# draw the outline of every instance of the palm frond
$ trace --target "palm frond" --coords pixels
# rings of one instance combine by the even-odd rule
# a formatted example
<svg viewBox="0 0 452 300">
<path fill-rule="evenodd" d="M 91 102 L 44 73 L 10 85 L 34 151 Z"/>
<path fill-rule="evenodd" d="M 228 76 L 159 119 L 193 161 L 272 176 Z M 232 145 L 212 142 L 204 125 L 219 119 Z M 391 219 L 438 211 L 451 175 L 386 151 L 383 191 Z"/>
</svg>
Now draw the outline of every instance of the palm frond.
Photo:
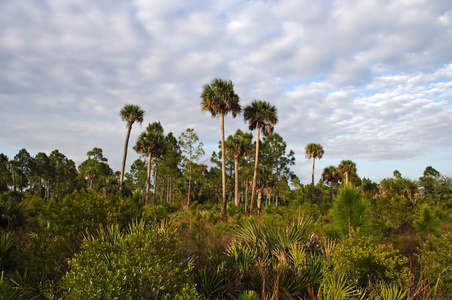
<svg viewBox="0 0 452 300">
<path fill-rule="evenodd" d="M 357 290 L 354 286 L 348 284 L 346 281 L 344 276 L 338 276 L 330 275 L 323 279 L 324 281 L 320 295 L 320 300 L 334 300 L 351 299 L 355 299 L 363 296 L 362 295 L 361 292 Z"/>
</svg>

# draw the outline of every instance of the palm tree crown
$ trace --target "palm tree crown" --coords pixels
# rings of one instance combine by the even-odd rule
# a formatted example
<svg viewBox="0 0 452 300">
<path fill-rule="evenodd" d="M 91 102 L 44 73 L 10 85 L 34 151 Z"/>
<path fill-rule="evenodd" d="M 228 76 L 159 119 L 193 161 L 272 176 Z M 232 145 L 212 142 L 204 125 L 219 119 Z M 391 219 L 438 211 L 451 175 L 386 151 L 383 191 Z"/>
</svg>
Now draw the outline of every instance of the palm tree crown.
<svg viewBox="0 0 452 300">
<path fill-rule="evenodd" d="M 211 84 L 204 85 L 202 94 L 201 95 L 202 100 L 201 103 L 201 107 L 202 111 L 209 111 L 213 117 L 219 116 L 221 125 L 221 137 L 222 159 L 222 194 L 223 198 L 222 213 L 222 217 L 225 221 L 227 217 L 226 207 L 227 209 L 226 198 L 226 182 L 225 159 L 224 124 L 224 116 L 230 112 L 234 118 L 241 111 L 241 107 L 239 103 L 240 97 L 235 93 L 232 81 L 215 78 Z"/>
<path fill-rule="evenodd" d="M 256 145 L 255 164 L 253 181 L 251 203 L 250 211 L 252 212 L 254 207 L 254 203 L 256 188 L 258 168 L 259 144 L 260 130 L 262 129 L 269 133 L 273 133 L 274 126 L 278 121 L 277 111 L 276 107 L 268 102 L 260 100 L 254 100 L 251 104 L 245 107 L 244 112 L 244 118 L 245 122 L 248 122 L 248 126 L 250 130 L 257 129 L 256 141 Z"/>
<path fill-rule="evenodd" d="M 249 130 L 262 129 L 269 133 L 273 132 L 274 125 L 278 122 L 277 112 L 276 107 L 268 102 L 260 100 L 255 100 L 244 109 L 244 114 L 243 114 L 245 122 L 248 122 Z"/>
<path fill-rule="evenodd" d="M 144 114 L 145 112 L 140 106 L 132 104 L 126 104 L 120 111 L 120 115 L 122 120 L 127 122 L 127 133 L 124 148 L 122 165 L 120 179 L 120 190 L 123 186 L 123 181 L 126 161 L 128 144 L 131 130 L 133 123 L 137 122 L 141 124 L 143 121 Z"/>
<path fill-rule="evenodd" d="M 137 122 L 141 124 L 143 121 L 144 114 L 145 112 L 140 106 L 132 104 L 127 104 L 121 109 L 120 114 L 123 121 L 127 121 L 127 126 L 131 126 L 133 123 Z"/>
<path fill-rule="evenodd" d="M 356 173 L 357 170 L 356 165 L 353 161 L 349 160 L 342 160 L 338 167 L 338 171 L 342 174 L 344 174 L 345 172 L 346 178 L 346 185 L 348 186 L 349 179 L 349 175 L 353 173 Z"/>
<path fill-rule="evenodd" d="M 330 184 L 330 188 L 329 195 L 330 201 L 332 201 L 332 196 L 334 184 L 340 181 L 341 179 L 341 174 L 337 169 L 335 166 L 331 165 L 332 166 L 325 167 L 323 172 L 322 175 L 322 180 L 325 182 Z"/>
<path fill-rule="evenodd" d="M 202 111 L 209 111 L 212 115 L 214 117 L 223 115 L 224 116 L 228 114 L 229 112 L 235 117 L 240 113 L 241 109 L 239 102 L 240 98 L 234 91 L 234 86 L 231 80 L 225 80 L 217 78 L 212 81 L 211 85 L 204 85 L 202 94 L 201 95 L 202 100 L 201 105 Z"/>
</svg>

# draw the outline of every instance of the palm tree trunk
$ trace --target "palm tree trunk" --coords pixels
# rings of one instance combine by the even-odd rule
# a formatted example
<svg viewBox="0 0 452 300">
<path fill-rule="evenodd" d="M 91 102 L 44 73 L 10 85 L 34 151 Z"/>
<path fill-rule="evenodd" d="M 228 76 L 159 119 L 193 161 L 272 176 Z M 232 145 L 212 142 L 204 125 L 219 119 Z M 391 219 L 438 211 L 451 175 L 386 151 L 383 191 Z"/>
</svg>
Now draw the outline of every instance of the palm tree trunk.
<svg viewBox="0 0 452 300">
<path fill-rule="evenodd" d="M 147 175 L 146 186 L 145 201 L 145 205 L 148 205 L 149 201 L 150 185 L 151 166 L 152 153 L 148 153 L 148 158 Z"/>
<path fill-rule="evenodd" d="M 238 157 L 235 157 L 235 205 L 238 206 L 239 204 L 239 184 L 238 167 Z"/>
<path fill-rule="evenodd" d="M 314 178 L 315 164 L 315 158 L 313 155 L 313 159 L 312 172 L 312 189 L 314 186 Z"/>
<path fill-rule="evenodd" d="M 348 172 L 346 172 L 346 186 L 348 186 Z"/>
<path fill-rule="evenodd" d="M 257 180 L 258 163 L 259 149 L 260 129 L 260 127 L 257 127 L 256 149 L 255 158 L 255 163 L 254 172 L 252 189 L 251 202 L 250 209 L 250 213 L 253 213 L 255 197 Z"/>
<path fill-rule="evenodd" d="M 247 213 L 248 209 L 248 188 L 249 184 L 247 183 L 246 182 L 245 189 L 245 213 Z"/>
<path fill-rule="evenodd" d="M 131 130 L 132 128 L 132 123 L 130 123 L 128 127 L 127 135 L 126 136 L 125 141 L 123 154 L 122 167 L 120 177 L 120 189 L 121 191 L 123 187 L 123 183 L 124 175 L 126 161 L 128 144 Z"/>
<path fill-rule="evenodd" d="M 225 155 L 224 134 L 224 117 L 223 113 L 220 113 L 221 131 L 221 138 L 222 158 L 222 195 L 223 199 L 222 210 L 222 218 L 225 222 L 227 219 L 227 212 L 226 191 L 226 181 L 225 160 Z"/>
</svg>

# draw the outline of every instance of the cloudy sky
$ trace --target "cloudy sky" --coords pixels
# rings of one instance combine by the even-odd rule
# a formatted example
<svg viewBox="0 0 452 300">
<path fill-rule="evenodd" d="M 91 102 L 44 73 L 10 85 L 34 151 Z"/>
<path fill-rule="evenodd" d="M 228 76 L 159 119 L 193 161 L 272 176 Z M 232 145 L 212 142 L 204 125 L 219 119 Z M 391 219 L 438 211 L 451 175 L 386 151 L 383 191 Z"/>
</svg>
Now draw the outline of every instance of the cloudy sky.
<svg viewBox="0 0 452 300">
<path fill-rule="evenodd" d="M 128 166 L 137 156 L 131 148 L 139 134 L 149 122 L 160 121 L 167 133 L 171 131 L 177 137 L 187 128 L 194 128 L 209 155 L 216 149 L 220 136 L 220 121 L 200 111 L 200 94 L 203 86 L 216 78 L 231 79 L 244 107 L 256 98 L 268 101 L 277 106 L 279 119 L 275 129 L 296 153 L 297 163 L 293 169 L 303 183 L 310 183 L 311 162 L 304 157 L 304 147 L 309 143 L 320 143 L 325 151 L 324 158 L 316 163 L 316 181 L 324 167 L 348 159 L 356 161 L 359 175 L 378 182 L 398 170 L 406 177 L 417 179 L 429 164 L 445 175 L 452 175 L 452 0 L 344 0 L 250 1 L 228 0 L 213 1 L 85 0 L 5 0 L 0 3 L 0 152 L 11 158 L 23 147 L 33 155 L 57 149 L 78 164 L 87 158 L 85 153 L 95 147 L 101 147 L 113 170 L 120 170 L 126 128 L 118 113 L 125 104 L 139 104 L 146 112 L 143 125 L 134 125 L 129 146 Z M 240 115 L 235 120 L 229 115 L 225 121 L 226 135 L 248 128 Z"/>
</svg>

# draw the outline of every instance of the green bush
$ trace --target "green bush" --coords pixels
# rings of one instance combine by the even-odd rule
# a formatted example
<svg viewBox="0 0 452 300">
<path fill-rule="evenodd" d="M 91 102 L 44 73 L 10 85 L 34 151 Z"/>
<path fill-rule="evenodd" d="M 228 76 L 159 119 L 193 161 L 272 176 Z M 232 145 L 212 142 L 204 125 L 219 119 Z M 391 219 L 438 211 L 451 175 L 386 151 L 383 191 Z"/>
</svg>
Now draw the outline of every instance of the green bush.
<svg viewBox="0 0 452 300">
<path fill-rule="evenodd" d="M 51 228 L 53 234 L 73 238 L 78 238 L 86 232 L 96 228 L 101 224 L 112 224 L 117 222 L 122 210 L 125 206 L 125 202 L 121 200 L 119 196 L 110 194 L 105 196 L 93 191 L 76 191 L 66 196 L 61 201 L 50 199 L 44 212 L 41 216 L 42 226 Z"/>
<path fill-rule="evenodd" d="M 154 224 L 156 224 L 160 222 L 165 221 L 168 216 L 167 209 L 167 207 L 162 205 L 149 204 L 145 206 L 144 205 L 142 216 L 145 221 Z"/>
<path fill-rule="evenodd" d="M 151 228 L 140 223 L 129 227 L 128 233 L 121 233 L 118 226 L 112 226 L 107 229 L 101 229 L 96 235 L 91 235 L 83 240 L 81 252 L 75 255 L 69 262 L 70 271 L 63 277 L 60 285 L 64 299 L 82 299 L 89 295 L 91 299 L 197 299 L 195 286 L 190 277 L 191 266 L 184 258 L 183 254 L 177 247 L 176 231 L 172 226 Z"/>
<path fill-rule="evenodd" d="M 327 255 L 327 261 L 326 268 L 324 272 L 326 274 L 332 272 L 340 276 L 344 275 L 350 284 L 365 289 L 378 283 L 395 284 L 403 289 L 407 289 L 411 283 L 412 275 L 406 265 L 409 260 L 389 245 L 377 244 L 372 237 L 364 237 L 358 234 L 354 234 L 352 238 L 343 241 L 335 246 L 334 250 Z"/>
</svg>

